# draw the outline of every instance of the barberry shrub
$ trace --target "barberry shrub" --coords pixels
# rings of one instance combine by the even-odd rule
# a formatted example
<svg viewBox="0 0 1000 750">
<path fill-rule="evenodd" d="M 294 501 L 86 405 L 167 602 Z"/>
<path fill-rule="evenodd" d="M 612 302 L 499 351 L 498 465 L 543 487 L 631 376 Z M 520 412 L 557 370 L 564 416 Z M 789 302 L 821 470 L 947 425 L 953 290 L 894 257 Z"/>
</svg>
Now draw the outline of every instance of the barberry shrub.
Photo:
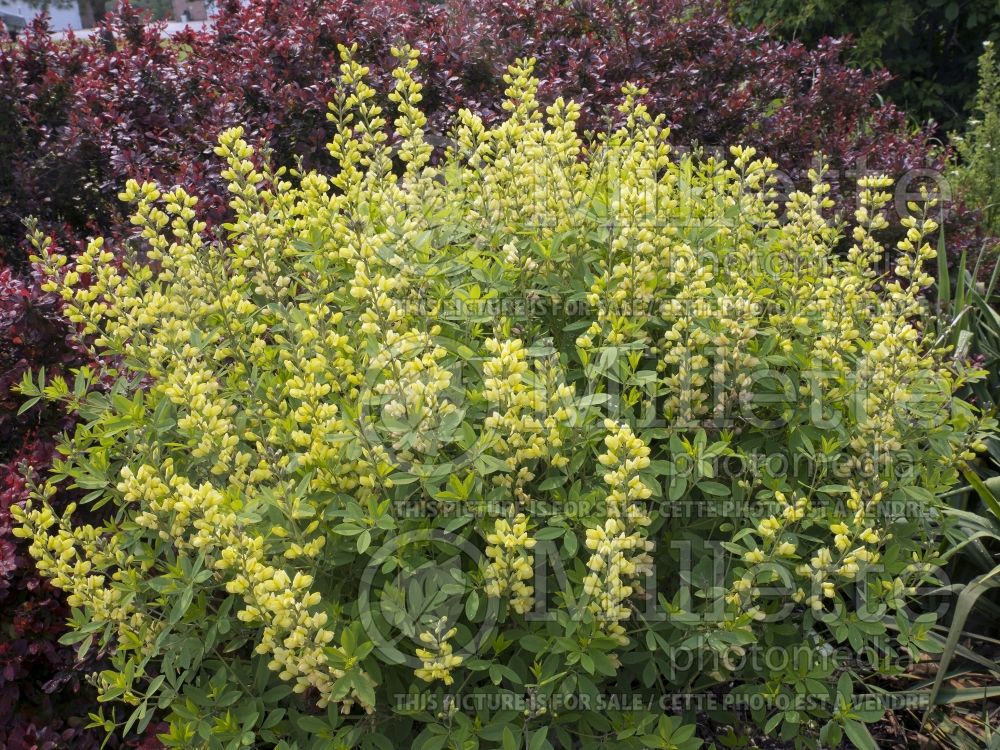
<svg viewBox="0 0 1000 750">
<path fill-rule="evenodd" d="M 871 646 L 895 657 L 922 655 L 935 615 L 921 614 L 914 587 L 934 577 L 944 519 L 937 495 L 952 486 L 996 424 L 954 394 L 979 375 L 923 334 L 921 293 L 936 224 L 915 204 L 891 279 L 875 272 L 890 180 L 867 177 L 848 253 L 823 217 L 829 189 L 818 169 L 810 191 L 791 194 L 779 222 L 771 160 L 734 146 L 731 159 L 671 153 L 664 124 L 641 104 L 642 89 L 625 86 L 621 126 L 588 146 L 577 134 L 578 104 L 559 99 L 541 108 L 529 59 L 508 72 L 504 120 L 491 126 L 461 110 L 446 157 L 432 164 L 413 51 L 403 48 L 386 109 L 346 48 L 331 112 L 333 174 L 262 166 L 238 127 L 219 138 L 234 219 L 213 235 L 198 217 L 195 196 L 130 180 L 124 192 L 141 236 L 120 265 L 97 239 L 73 262 L 36 237 L 38 260 L 98 364 L 47 384 L 23 380 L 22 393 L 60 401 L 80 417 L 49 477 L 35 480 L 30 500 L 15 512 L 40 571 L 68 594 L 75 645 L 110 652 L 110 666 L 93 677 L 107 703 L 100 719 L 110 731 L 141 729 L 160 711 L 170 726 L 160 739 L 169 747 L 576 747 L 696 748 L 697 699 L 725 698 L 763 731 L 805 747 L 871 740 L 865 725 L 883 714 L 863 701 L 868 673 L 856 655 Z M 78 506 L 55 510 L 48 498 L 68 484 L 85 492 Z"/>
</svg>

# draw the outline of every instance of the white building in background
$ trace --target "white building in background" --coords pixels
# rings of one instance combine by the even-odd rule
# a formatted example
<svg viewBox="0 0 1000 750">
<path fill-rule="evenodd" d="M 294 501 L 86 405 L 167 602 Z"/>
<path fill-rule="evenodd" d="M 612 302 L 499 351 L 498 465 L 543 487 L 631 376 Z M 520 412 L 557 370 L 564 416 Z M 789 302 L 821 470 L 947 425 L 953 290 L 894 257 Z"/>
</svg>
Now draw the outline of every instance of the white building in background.
<svg viewBox="0 0 1000 750">
<path fill-rule="evenodd" d="M 205 21 L 211 13 L 214 3 L 206 0 L 172 0 L 173 21 Z"/>
<path fill-rule="evenodd" d="M 47 9 L 51 19 L 51 26 L 53 30 L 58 31 L 69 29 L 83 29 L 79 3 L 61 3 L 70 7 L 59 7 L 54 3 Z M 8 14 L 21 17 L 28 23 L 36 16 L 42 13 L 41 9 L 33 6 L 24 0 L 3 0 L 0 4 L 0 13 Z"/>
<path fill-rule="evenodd" d="M 25 0 L 0 0 L 0 18 L 13 16 L 24 20 L 25 24 L 44 11 L 39 6 L 46 5 L 51 19 L 51 27 L 54 32 L 63 32 L 70 29 L 74 30 L 87 29 L 96 26 L 91 2 L 72 0 L 51 0 L 47 4 L 37 1 L 33 4 Z M 165 20 L 176 22 L 205 22 L 213 13 L 215 6 L 214 0 L 171 0 L 171 16 Z M 117 4 L 115 0 L 106 0 L 104 6 L 110 13 Z M 22 26 L 19 21 L 14 26 Z"/>
</svg>

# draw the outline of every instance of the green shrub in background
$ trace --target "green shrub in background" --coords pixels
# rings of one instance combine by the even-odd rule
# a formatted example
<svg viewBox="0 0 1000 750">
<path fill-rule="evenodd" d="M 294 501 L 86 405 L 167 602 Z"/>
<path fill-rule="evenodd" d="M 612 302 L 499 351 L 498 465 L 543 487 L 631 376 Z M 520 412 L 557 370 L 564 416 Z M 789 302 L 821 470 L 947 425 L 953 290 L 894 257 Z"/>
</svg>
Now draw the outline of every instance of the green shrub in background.
<svg viewBox="0 0 1000 750">
<path fill-rule="evenodd" d="M 853 62 L 865 68 L 884 67 L 896 77 L 887 90 L 890 97 L 911 115 L 922 121 L 933 119 L 943 128 L 943 132 L 963 128 L 975 95 L 975 77 L 976 63 L 984 41 L 1000 42 L 1000 6 L 993 0 L 887 0 L 863 3 L 839 0 L 732 0 L 730 6 L 732 14 L 742 22 L 752 25 L 763 23 L 782 36 L 812 45 L 825 36 L 852 37 L 855 44 L 851 57 Z"/>
<path fill-rule="evenodd" d="M 800 747 L 873 744 L 866 724 L 883 716 L 880 705 L 865 702 L 866 682 L 935 647 L 915 587 L 934 578 L 944 518 L 937 495 L 953 486 L 995 423 L 954 394 L 978 376 L 923 334 L 921 297 L 935 224 L 913 203 L 894 278 L 880 273 L 888 178 L 866 177 L 851 250 L 841 258 L 821 172 L 777 214 L 772 161 L 735 146 L 732 160 L 671 154 L 665 130 L 626 87 L 625 126 L 587 146 L 576 134 L 577 105 L 560 100 L 541 111 L 528 60 L 508 73 L 508 120 L 490 128 L 463 110 L 444 161 L 431 165 L 412 53 L 401 49 L 390 116 L 345 49 L 330 151 L 341 167 L 334 175 L 259 167 L 238 127 L 220 138 L 236 217 L 214 238 L 195 217 L 193 195 L 130 182 L 125 191 L 143 240 L 120 267 L 97 239 L 73 262 L 37 240 L 39 257 L 83 337 L 113 367 L 21 386 L 28 397 L 59 399 L 82 420 L 18 517 L 40 570 L 70 595 L 74 644 L 109 651 L 111 667 L 94 677 L 108 706 L 96 720 L 112 731 L 145 726 L 157 713 L 168 721 L 167 747 L 388 748 L 696 748 L 694 719 L 703 708 L 720 724 L 741 716 Z M 87 491 L 80 503 L 107 520 L 87 524 L 73 506 L 57 514 L 46 500 L 63 482 Z M 871 647 L 888 655 L 875 669 L 855 658 Z M 382 127 L 392 115 L 398 140 L 390 147 Z"/>
<path fill-rule="evenodd" d="M 173 6 L 171 0 L 131 0 L 132 7 L 140 9 L 149 12 L 152 19 L 172 21 L 182 19 L 174 19 L 173 14 Z"/>
<path fill-rule="evenodd" d="M 964 201 L 982 212 L 986 228 L 995 236 L 1000 235 L 1000 70 L 997 63 L 995 44 L 987 44 L 979 60 L 979 87 L 975 100 L 975 107 L 966 132 L 952 137 L 958 159 L 958 164 L 952 174 L 961 197 Z"/>
</svg>

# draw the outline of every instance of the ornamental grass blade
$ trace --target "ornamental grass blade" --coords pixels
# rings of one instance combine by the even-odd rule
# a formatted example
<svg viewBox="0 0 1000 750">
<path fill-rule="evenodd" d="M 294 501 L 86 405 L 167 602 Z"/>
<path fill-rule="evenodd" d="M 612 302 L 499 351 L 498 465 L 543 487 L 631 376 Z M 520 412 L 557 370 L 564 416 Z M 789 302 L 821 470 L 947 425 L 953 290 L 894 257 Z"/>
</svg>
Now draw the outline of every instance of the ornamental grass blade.
<svg viewBox="0 0 1000 750">
<path fill-rule="evenodd" d="M 993 579 L 1000 575 L 1000 565 L 989 572 L 973 580 L 959 596 L 948 636 L 938 666 L 938 671 L 928 697 L 928 703 L 921 721 L 921 728 L 926 726 L 932 708 L 936 705 L 948 667 L 955 653 L 966 622 L 980 596 L 997 585 Z"/>
</svg>

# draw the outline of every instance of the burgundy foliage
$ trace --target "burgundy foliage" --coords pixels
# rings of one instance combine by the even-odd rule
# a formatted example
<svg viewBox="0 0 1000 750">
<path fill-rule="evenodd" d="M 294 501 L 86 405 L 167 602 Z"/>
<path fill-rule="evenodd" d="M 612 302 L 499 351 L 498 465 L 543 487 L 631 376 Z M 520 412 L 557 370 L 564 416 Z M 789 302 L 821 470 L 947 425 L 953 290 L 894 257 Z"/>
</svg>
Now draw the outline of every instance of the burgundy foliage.
<svg viewBox="0 0 1000 750">
<path fill-rule="evenodd" d="M 41 292 L 28 260 L 22 218 L 34 214 L 63 247 L 72 248 L 90 235 L 105 234 L 118 242 L 122 216 L 115 196 L 128 176 L 184 186 L 200 197 L 203 216 L 216 223 L 226 216 L 226 192 L 212 148 L 221 129 L 242 123 L 250 141 L 270 149 L 276 162 L 329 168 L 327 106 L 338 65 L 337 44 L 356 42 L 378 88 L 391 85 L 392 47 L 406 41 L 418 49 L 431 137 L 444 136 L 458 107 L 468 106 L 490 122 L 501 116 L 502 74 L 515 57 L 535 56 L 543 103 L 562 95 L 583 103 L 582 127 L 596 132 L 613 124 L 621 84 L 629 80 L 648 87 L 647 106 L 667 117 L 677 146 L 752 144 L 800 181 L 821 150 L 842 182 L 834 191 L 842 215 L 853 209 L 852 178 L 865 169 L 902 177 L 908 170 L 942 167 L 927 132 L 911 132 L 901 111 L 877 100 L 888 76 L 854 71 L 842 62 L 844 43 L 827 39 L 814 50 L 733 25 L 719 10 L 676 0 L 575 0 L 451 0 L 443 5 L 413 0 L 221 0 L 219 19 L 208 32 L 186 32 L 167 42 L 126 5 L 93 40 L 53 41 L 43 23 L 35 23 L 14 47 L 0 49 L 0 401 L 0 748 L 90 747 L 101 738 L 82 729 L 93 701 L 73 652 L 55 643 L 67 613 L 61 598 L 36 576 L 22 543 L 11 536 L 9 507 L 25 496 L 17 466 L 26 461 L 40 471 L 50 462 L 54 437 L 71 422 L 50 407 L 34 406 L 18 416 L 21 398 L 10 390 L 26 370 L 65 371 L 83 361 L 60 318 L 57 300 Z M 960 247 L 973 241 L 971 217 L 956 208 L 948 230 L 950 243 Z"/>
</svg>

